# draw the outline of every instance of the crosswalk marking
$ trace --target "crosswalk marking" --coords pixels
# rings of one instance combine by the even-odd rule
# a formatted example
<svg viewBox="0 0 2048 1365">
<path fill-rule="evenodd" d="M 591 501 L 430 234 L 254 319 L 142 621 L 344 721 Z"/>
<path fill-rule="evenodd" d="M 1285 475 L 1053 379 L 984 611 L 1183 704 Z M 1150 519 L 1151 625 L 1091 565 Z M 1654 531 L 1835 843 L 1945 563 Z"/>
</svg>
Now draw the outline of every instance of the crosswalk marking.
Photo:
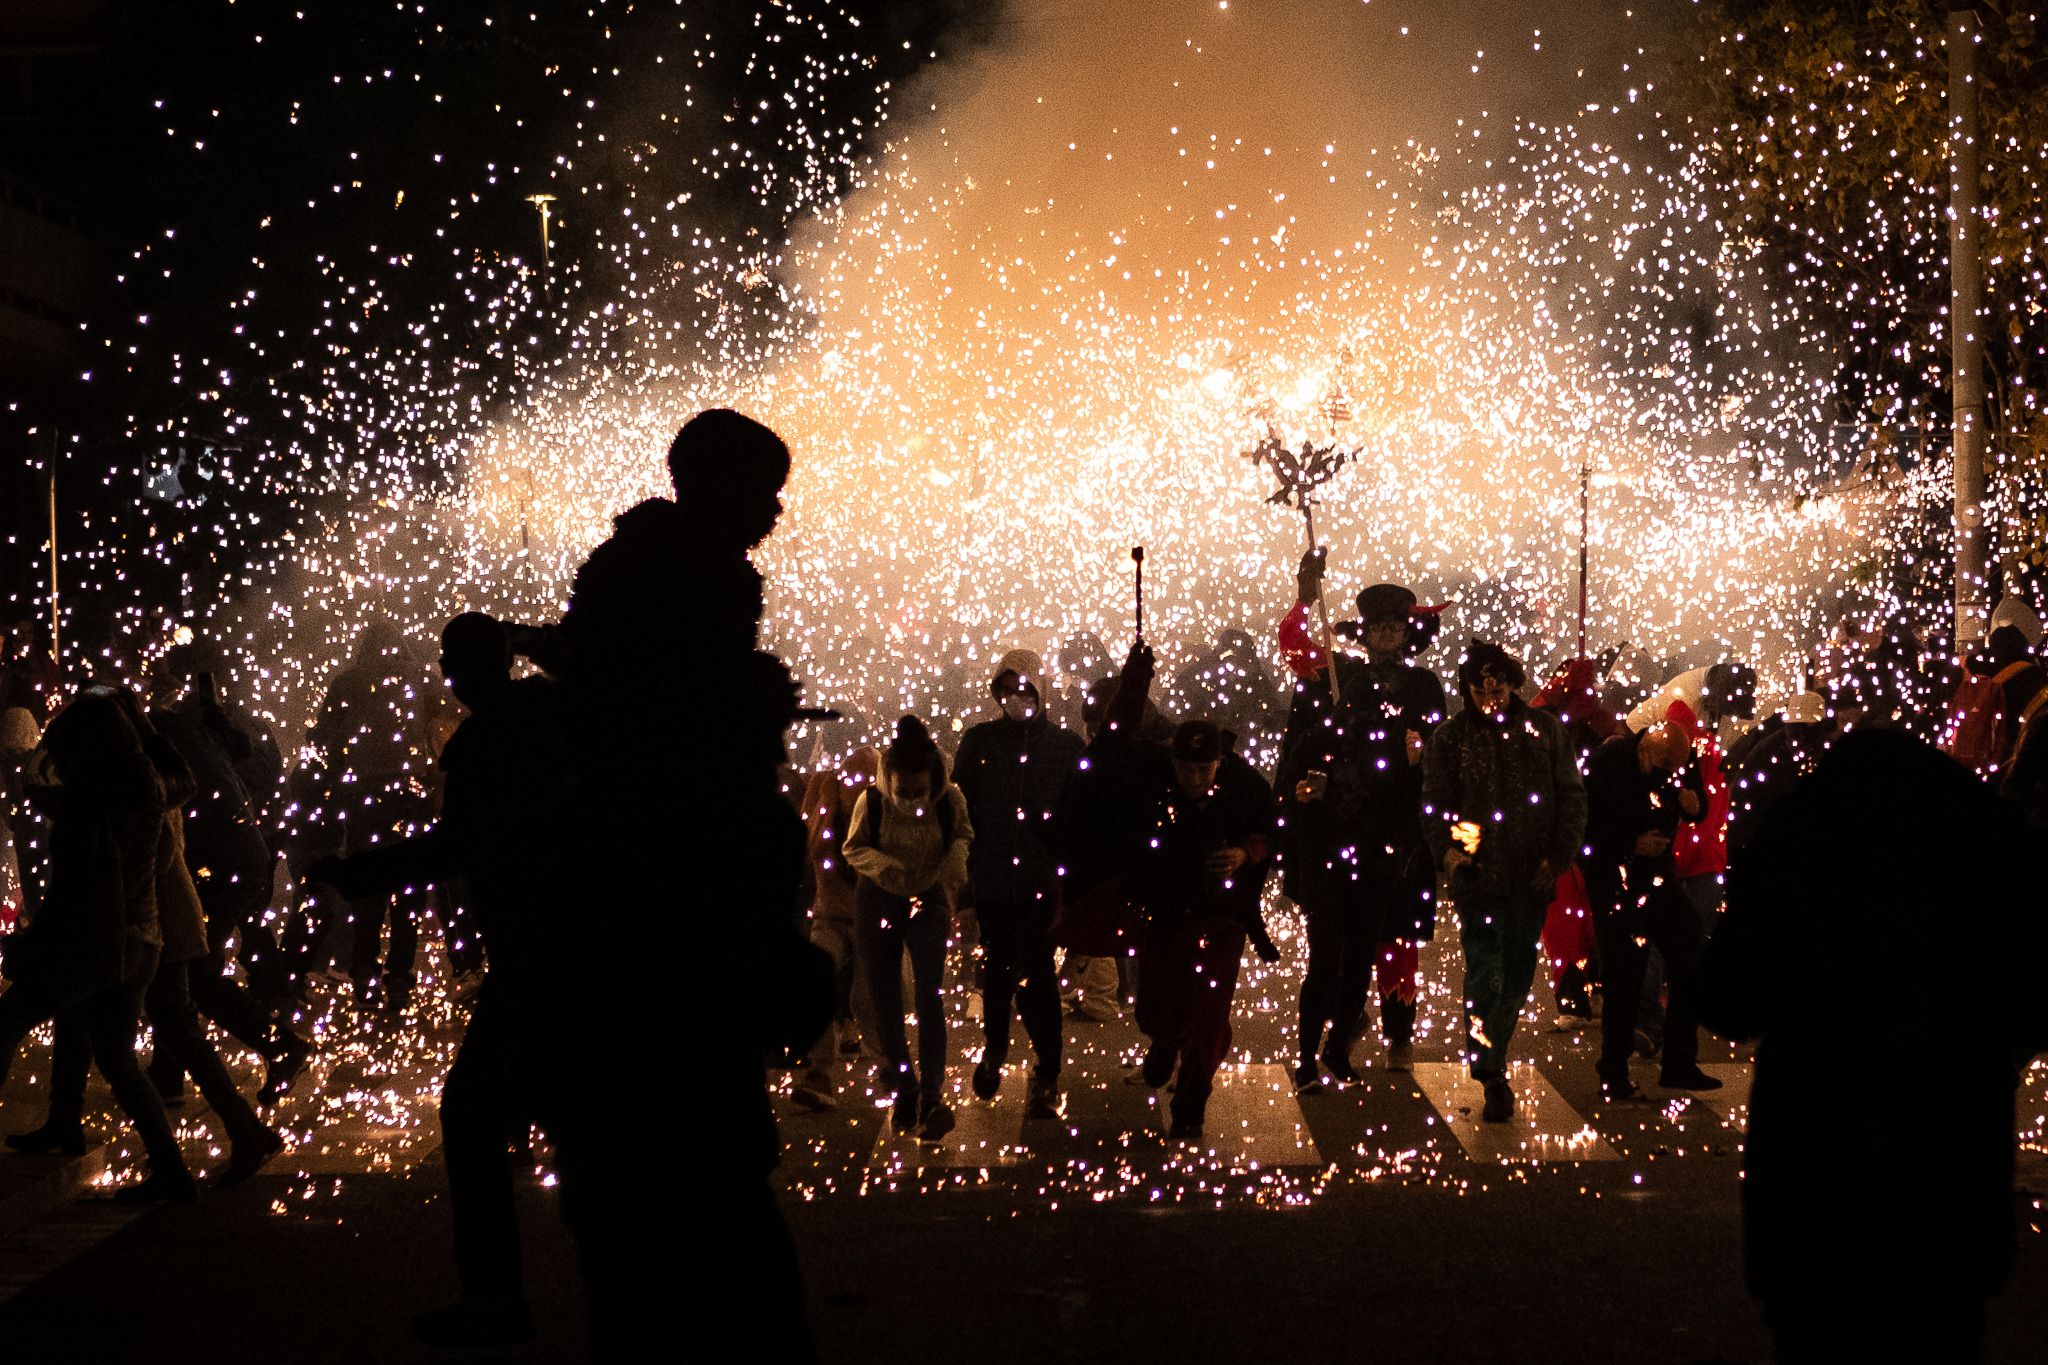
<svg viewBox="0 0 2048 1365">
<path fill-rule="evenodd" d="M 1568 1103 L 1533 1064 L 1516 1061 L 1511 1067 L 1509 1080 L 1516 1093 L 1516 1115 L 1507 1123 L 1486 1123 L 1480 1118 L 1484 1099 L 1482 1085 L 1470 1079 L 1465 1066 L 1455 1063 L 1416 1063 L 1414 1079 L 1449 1130 L 1472 1159 L 1507 1162 L 1549 1161 L 1572 1162 L 1620 1159 L 1617 1152 Z"/>
<path fill-rule="evenodd" d="M 1271 1167 L 1323 1165 L 1323 1158 L 1309 1130 L 1286 1067 L 1275 1064 L 1227 1064 L 1219 1069 L 1203 1122 L 1203 1145 L 1225 1163 Z M 1170 1102 L 1164 1094 L 1152 1113 L 1155 1129 L 1163 1134 L 1170 1120 Z"/>
<path fill-rule="evenodd" d="M 986 1169 L 1013 1166 L 1028 1154 L 1022 1140 L 1029 1067 L 1014 1066 L 1007 1069 L 1002 1087 L 993 1103 L 979 1100 L 963 1090 L 947 1096 L 955 1112 L 956 1126 L 942 1141 L 922 1142 L 914 1133 L 896 1134 L 886 1112 L 882 1115 L 868 1167 L 871 1174 L 926 1169 Z"/>
<path fill-rule="evenodd" d="M 1720 1090 L 1698 1094 L 1694 1098 L 1738 1130 L 1746 1132 L 1754 1068 L 1745 1062 L 1701 1063 L 1701 1069 L 1724 1083 Z"/>
</svg>

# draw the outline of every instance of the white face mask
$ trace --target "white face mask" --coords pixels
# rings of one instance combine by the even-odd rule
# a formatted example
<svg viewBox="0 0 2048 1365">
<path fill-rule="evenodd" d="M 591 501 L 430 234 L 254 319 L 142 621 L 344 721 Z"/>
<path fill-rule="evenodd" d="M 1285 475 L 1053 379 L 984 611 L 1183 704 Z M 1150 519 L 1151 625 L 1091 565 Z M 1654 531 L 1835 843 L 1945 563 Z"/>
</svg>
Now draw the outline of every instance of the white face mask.
<svg viewBox="0 0 2048 1365">
<path fill-rule="evenodd" d="M 1002 695 L 998 701 L 1005 718 L 1018 721 L 1030 719 L 1037 714 L 1038 706 L 1028 692 L 1009 692 Z"/>
</svg>

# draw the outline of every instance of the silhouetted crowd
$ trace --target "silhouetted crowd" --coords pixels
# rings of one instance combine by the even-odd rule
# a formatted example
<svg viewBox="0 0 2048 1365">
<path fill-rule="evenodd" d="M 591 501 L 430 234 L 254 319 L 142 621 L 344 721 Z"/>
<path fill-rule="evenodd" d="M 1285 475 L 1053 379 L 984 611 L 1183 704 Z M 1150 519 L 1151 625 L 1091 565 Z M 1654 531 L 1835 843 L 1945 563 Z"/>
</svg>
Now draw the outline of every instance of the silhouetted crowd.
<svg viewBox="0 0 2048 1365">
<path fill-rule="evenodd" d="M 598 1358 L 635 1359 L 682 1331 L 708 1359 L 808 1359 L 795 1255 L 768 1182 L 779 1155 L 768 1069 L 795 1068 L 794 1102 L 831 1110 L 870 1057 L 897 1133 L 941 1143 L 956 1125 L 945 983 L 951 963 L 971 964 L 982 1007 L 967 1089 L 978 1103 L 1004 1094 L 1019 1018 L 1031 1055 L 1020 1083 L 1027 1123 L 1061 1118 L 1067 1019 L 1133 1016 L 1148 1045 L 1132 1082 L 1165 1091 L 1173 1141 L 1201 1140 L 1245 953 L 1277 963 L 1267 907 L 1299 915 L 1306 942 L 1292 1078 L 1304 1095 L 1414 1066 L 1422 946 L 1454 924 L 1463 965 L 1460 1051 L 1492 1124 L 1514 1117 L 1516 1034 L 1542 967 L 1559 1014 L 1598 1022 L 1602 1099 L 1636 1102 L 1639 1063 L 1668 1091 L 1718 1088 L 1699 1060 L 1699 1028 L 1759 1042 L 1743 1185 L 1750 1279 L 1785 1359 L 1970 1358 L 2013 1251 L 2014 1086 L 2048 1036 L 2039 858 L 2048 821 L 2048 686 L 2037 621 L 2013 598 L 1980 653 L 1950 667 L 1907 630 L 1841 631 L 1814 658 L 1806 689 L 1759 714 L 1757 672 L 1735 659 L 1672 669 L 1654 686 L 1620 652 L 1564 660 L 1540 686 L 1500 643 L 1468 639 L 1448 680 L 1422 663 L 1450 613 L 1389 582 L 1358 593 L 1356 619 L 1318 631 L 1325 557 L 1306 555 L 1272 643 L 1293 684 L 1275 682 L 1252 635 L 1228 626 L 1162 689 L 1143 640 L 1118 665 L 1095 636 L 1006 652 L 986 669 L 979 713 L 868 720 L 877 703 L 806 709 L 787 666 L 759 648 L 763 582 L 747 557 L 775 529 L 791 455 L 767 427 L 722 409 L 685 424 L 667 456 L 675 495 L 633 506 L 579 571 L 559 623 L 458 615 L 441 631 L 438 681 L 389 622 L 365 629 L 302 742 L 287 744 L 223 692 L 207 645 L 174 647 L 151 671 L 146 697 L 112 684 L 64 693 L 30 648 L 0 672 L 0 806 L 13 856 L 0 1012 L 0 1081 L 33 1027 L 56 1021 L 46 1117 L 6 1142 L 26 1151 L 80 1151 L 87 1070 L 97 1064 L 149 1156 L 122 1202 L 188 1202 L 199 1193 L 166 1117 L 190 1078 L 227 1130 L 223 1186 L 253 1176 L 283 1145 L 261 1116 L 299 1079 L 314 1049 L 301 1027 L 313 982 L 349 983 L 358 1009 L 397 1014 L 412 1003 L 422 923 L 437 923 L 470 1018 L 440 1099 L 460 1299 L 413 1320 L 422 1341 L 455 1348 L 530 1338 L 515 1210 L 515 1157 L 536 1125 L 551 1142 Z M 1844 1140 L 1844 1097 L 1887 1076 L 1913 1076 L 1920 1101 Z M 265 1060 L 254 1100 L 241 1095 L 204 1021 Z M 800 771 L 786 751 L 800 721 L 814 741 Z M 650 1172 L 641 1154 L 679 1139 L 687 1149 Z M 731 1310 L 779 1293 L 772 1313 Z"/>
</svg>

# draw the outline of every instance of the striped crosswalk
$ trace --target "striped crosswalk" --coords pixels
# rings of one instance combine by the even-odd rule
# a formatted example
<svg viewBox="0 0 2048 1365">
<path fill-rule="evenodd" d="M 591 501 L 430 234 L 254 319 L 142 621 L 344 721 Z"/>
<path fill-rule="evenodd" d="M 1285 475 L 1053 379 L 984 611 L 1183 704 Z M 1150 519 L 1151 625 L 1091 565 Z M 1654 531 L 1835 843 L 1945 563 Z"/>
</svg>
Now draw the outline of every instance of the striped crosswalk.
<svg viewBox="0 0 2048 1365">
<path fill-rule="evenodd" d="M 1534 1064 L 1514 1062 L 1508 1078 L 1516 1096 L 1516 1111 L 1508 1122 L 1488 1123 L 1482 1119 L 1483 1094 L 1481 1084 L 1471 1079 L 1466 1067 L 1457 1063 L 1417 1063 L 1413 1075 L 1439 1119 L 1469 1157 L 1489 1162 L 1618 1160 L 1618 1152 L 1566 1100 Z"/>
</svg>

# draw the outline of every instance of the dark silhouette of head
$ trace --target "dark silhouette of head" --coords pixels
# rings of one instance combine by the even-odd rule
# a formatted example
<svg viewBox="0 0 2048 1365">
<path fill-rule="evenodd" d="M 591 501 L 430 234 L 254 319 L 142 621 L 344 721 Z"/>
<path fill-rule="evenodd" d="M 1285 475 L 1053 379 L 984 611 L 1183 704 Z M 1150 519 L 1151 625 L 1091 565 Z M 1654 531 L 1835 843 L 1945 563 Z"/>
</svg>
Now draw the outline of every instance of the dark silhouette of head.
<svg viewBox="0 0 2048 1365">
<path fill-rule="evenodd" d="M 375 618 L 368 623 L 358 638 L 353 661 L 359 664 L 371 664 L 381 659 L 386 661 L 402 659 L 407 650 L 407 642 L 403 630 L 394 622 L 386 618 Z"/>
<path fill-rule="evenodd" d="M 508 634 L 502 623 L 481 612 L 465 612 L 451 619 L 441 633 L 440 668 L 455 696 L 474 713 L 492 691 L 508 683 L 513 655 Z"/>
<path fill-rule="evenodd" d="M 925 724 L 915 715 L 905 715 L 897 723 L 894 736 L 884 756 L 883 765 L 890 793 L 899 800 L 914 805 L 923 805 L 935 799 L 947 780 L 945 761 Z"/>
<path fill-rule="evenodd" d="M 51 721 L 42 740 L 60 779 L 67 787 L 89 785 L 95 777 L 119 765 L 124 760 L 141 752 L 140 739 L 118 696 L 109 689 L 89 688 L 72 699 Z"/>
<path fill-rule="evenodd" d="M 780 494 L 791 469 L 791 454 L 782 439 L 760 422 L 730 409 L 709 409 L 692 418 L 678 432 L 668 452 L 667 463 L 678 506 L 694 516 L 703 533 L 748 549 L 770 535 L 782 511 Z"/>
</svg>

